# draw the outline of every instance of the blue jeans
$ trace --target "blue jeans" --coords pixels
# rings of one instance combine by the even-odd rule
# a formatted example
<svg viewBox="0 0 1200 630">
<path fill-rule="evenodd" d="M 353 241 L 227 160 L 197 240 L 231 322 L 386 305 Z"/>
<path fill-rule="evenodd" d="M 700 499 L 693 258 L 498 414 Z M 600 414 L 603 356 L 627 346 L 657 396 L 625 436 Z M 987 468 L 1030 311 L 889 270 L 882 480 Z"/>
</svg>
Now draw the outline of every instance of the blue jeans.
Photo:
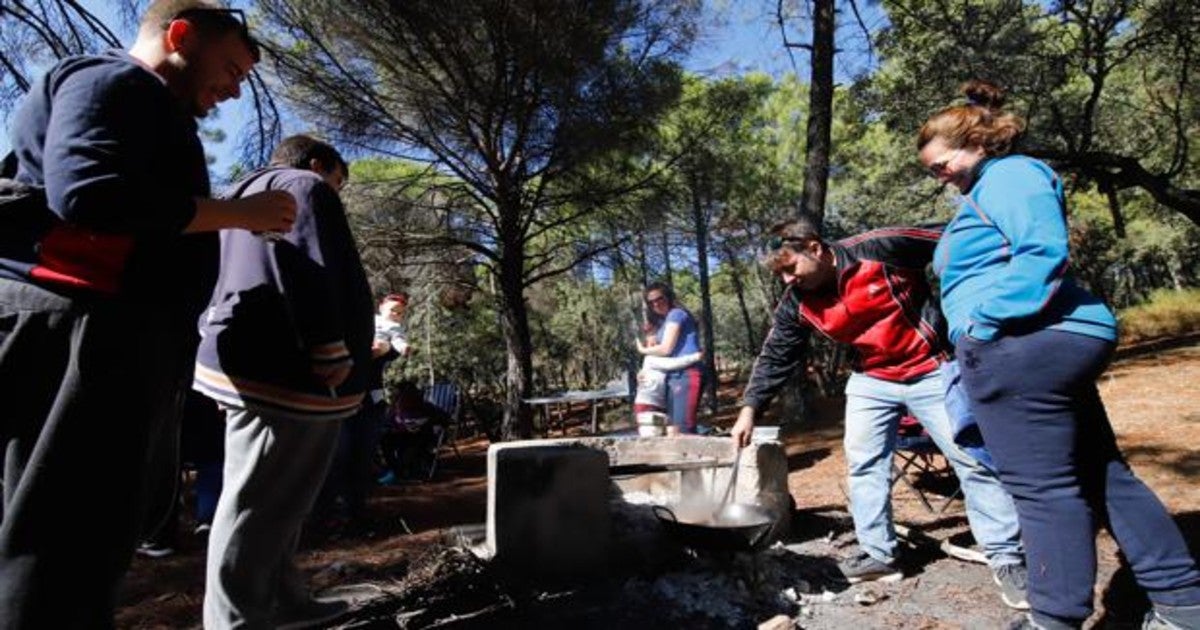
<svg viewBox="0 0 1200 630">
<path fill-rule="evenodd" d="M 1097 338 L 1054 330 L 1041 330 L 1026 334 L 1002 336 L 985 343 L 964 337 L 956 348 L 965 389 L 984 438 L 1005 485 L 1016 500 L 1029 558 L 1029 601 L 1034 612 L 1078 625 L 1091 614 L 1097 565 L 1095 535 L 1099 526 L 1107 526 L 1132 568 L 1135 578 L 1156 605 L 1189 606 L 1200 604 L 1200 573 L 1181 533 L 1158 498 L 1132 472 L 1122 457 L 1095 383 L 1111 356 L 1113 343 Z"/>
<path fill-rule="evenodd" d="M 681 370 L 667 372 L 666 382 L 667 392 L 667 414 L 672 424 L 682 433 L 696 434 L 697 415 L 703 383 L 702 366 L 695 365 Z"/>
<path fill-rule="evenodd" d="M 913 382 L 903 383 L 882 380 L 854 372 L 847 383 L 844 446 L 848 467 L 850 508 L 860 548 L 878 561 L 891 562 L 895 560 L 896 539 L 891 504 L 892 468 L 899 421 L 907 412 L 918 419 L 952 466 L 960 482 L 965 498 L 967 517 L 973 533 L 993 567 L 1024 562 L 1017 516 L 1012 498 L 1003 489 L 997 476 L 958 447 L 952 439 L 953 428 L 945 406 L 941 373 L 935 371 Z"/>
<path fill-rule="evenodd" d="M 196 465 L 195 491 L 196 495 L 195 506 L 195 518 L 197 522 L 211 525 L 220 495 L 222 486 L 222 475 L 223 461 L 219 460 Z"/>
</svg>

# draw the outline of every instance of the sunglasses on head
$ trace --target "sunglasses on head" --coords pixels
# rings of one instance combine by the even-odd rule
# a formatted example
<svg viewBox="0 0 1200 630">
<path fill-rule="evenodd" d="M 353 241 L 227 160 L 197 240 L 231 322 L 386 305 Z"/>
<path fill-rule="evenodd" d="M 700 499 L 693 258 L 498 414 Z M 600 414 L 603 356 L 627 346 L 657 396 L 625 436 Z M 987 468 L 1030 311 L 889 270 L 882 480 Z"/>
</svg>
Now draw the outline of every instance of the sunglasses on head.
<svg viewBox="0 0 1200 630">
<path fill-rule="evenodd" d="M 769 251 L 774 251 L 779 249 L 786 245 L 801 243 L 805 243 L 808 239 L 796 237 L 776 235 L 770 237 L 767 241 L 767 246 Z"/>
<path fill-rule="evenodd" d="M 193 17 L 218 16 L 227 16 L 236 20 L 241 24 L 244 30 L 247 26 L 245 15 L 243 9 L 231 8 L 203 7 L 192 7 L 181 11 L 175 14 L 168 22 Z"/>
</svg>

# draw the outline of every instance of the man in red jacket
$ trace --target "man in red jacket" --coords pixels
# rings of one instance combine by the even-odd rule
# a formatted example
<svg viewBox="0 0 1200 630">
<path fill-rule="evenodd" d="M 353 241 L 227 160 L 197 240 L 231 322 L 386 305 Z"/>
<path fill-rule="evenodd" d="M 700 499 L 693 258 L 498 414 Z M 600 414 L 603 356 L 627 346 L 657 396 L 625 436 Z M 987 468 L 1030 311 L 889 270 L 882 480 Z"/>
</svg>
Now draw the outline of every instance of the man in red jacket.
<svg viewBox="0 0 1200 630">
<path fill-rule="evenodd" d="M 946 411 L 941 365 L 952 357 L 943 319 L 925 274 L 941 229 L 887 227 L 835 242 L 824 242 L 812 221 L 804 217 L 772 227 L 767 266 L 788 285 L 774 312 L 774 322 L 757 359 L 743 397 L 744 405 L 732 432 L 739 445 L 747 444 L 756 419 L 802 360 L 807 338 L 814 330 L 835 341 L 853 346 L 858 357 L 847 385 L 844 446 L 849 472 L 850 507 L 861 552 L 839 565 L 847 580 L 853 583 L 870 580 L 897 581 L 903 576 L 898 560 L 890 500 L 893 452 L 900 419 L 908 413 L 916 417 L 951 463 L 960 480 L 966 500 L 968 520 L 990 563 L 1006 605 L 1025 609 L 1025 568 L 1014 504 L 993 473 L 954 443 L 952 423 Z"/>
</svg>

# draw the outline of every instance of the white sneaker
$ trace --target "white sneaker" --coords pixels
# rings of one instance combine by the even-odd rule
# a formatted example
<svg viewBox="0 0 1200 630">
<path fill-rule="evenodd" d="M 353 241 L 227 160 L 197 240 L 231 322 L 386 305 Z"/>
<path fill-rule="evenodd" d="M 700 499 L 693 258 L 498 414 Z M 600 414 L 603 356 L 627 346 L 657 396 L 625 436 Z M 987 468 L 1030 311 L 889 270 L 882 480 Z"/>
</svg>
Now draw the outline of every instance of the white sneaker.
<svg viewBox="0 0 1200 630">
<path fill-rule="evenodd" d="M 143 542 L 136 550 L 138 554 L 152 558 L 162 558 L 175 554 L 175 549 L 169 546 L 151 542 Z"/>
</svg>

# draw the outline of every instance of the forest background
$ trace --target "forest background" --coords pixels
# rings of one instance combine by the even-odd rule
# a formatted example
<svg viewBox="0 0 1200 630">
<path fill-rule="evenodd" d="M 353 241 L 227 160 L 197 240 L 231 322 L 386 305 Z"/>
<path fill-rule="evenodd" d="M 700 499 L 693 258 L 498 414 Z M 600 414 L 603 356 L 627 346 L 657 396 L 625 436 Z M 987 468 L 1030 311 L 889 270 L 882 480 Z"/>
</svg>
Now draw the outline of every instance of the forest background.
<svg viewBox="0 0 1200 630">
<path fill-rule="evenodd" d="M 329 139 L 354 160 L 344 198 L 376 293 L 408 291 L 413 297 L 407 326 L 418 353 L 394 367 L 390 379 L 455 380 L 469 392 L 470 412 L 495 440 L 532 434 L 532 413 L 520 400 L 555 390 L 595 388 L 626 376 L 638 361 L 632 344 L 643 319 L 640 289 L 649 281 L 667 280 L 700 322 L 711 370 L 728 378 L 744 377 L 766 333 L 781 286 L 758 264 L 768 227 L 806 208 L 834 238 L 881 226 L 946 221 L 955 198 L 925 174 L 916 159 L 914 136 L 925 117 L 959 98 L 957 87 L 968 78 L 990 79 L 1010 90 L 1010 107 L 1030 121 L 1022 151 L 1050 162 L 1066 178 L 1074 273 L 1120 311 L 1126 340 L 1199 330 L 1200 154 L 1191 141 L 1200 129 L 1200 4 L 1187 0 L 484 0 L 451 3 L 444 0 L 263 0 L 238 3 L 266 52 L 243 96 L 249 111 L 227 135 L 220 119 L 203 122 L 217 181 L 229 181 L 260 164 L 281 136 L 305 131 Z M 0 112 L 5 118 L 44 68 L 61 56 L 125 45 L 145 1 L 0 0 Z M 734 63 L 699 73 L 691 63 L 718 31 L 735 27 L 760 33 L 779 49 L 779 72 L 748 71 Z M 816 340 L 810 370 L 796 381 L 792 396 L 837 392 L 849 358 L 827 342 Z"/>
</svg>

